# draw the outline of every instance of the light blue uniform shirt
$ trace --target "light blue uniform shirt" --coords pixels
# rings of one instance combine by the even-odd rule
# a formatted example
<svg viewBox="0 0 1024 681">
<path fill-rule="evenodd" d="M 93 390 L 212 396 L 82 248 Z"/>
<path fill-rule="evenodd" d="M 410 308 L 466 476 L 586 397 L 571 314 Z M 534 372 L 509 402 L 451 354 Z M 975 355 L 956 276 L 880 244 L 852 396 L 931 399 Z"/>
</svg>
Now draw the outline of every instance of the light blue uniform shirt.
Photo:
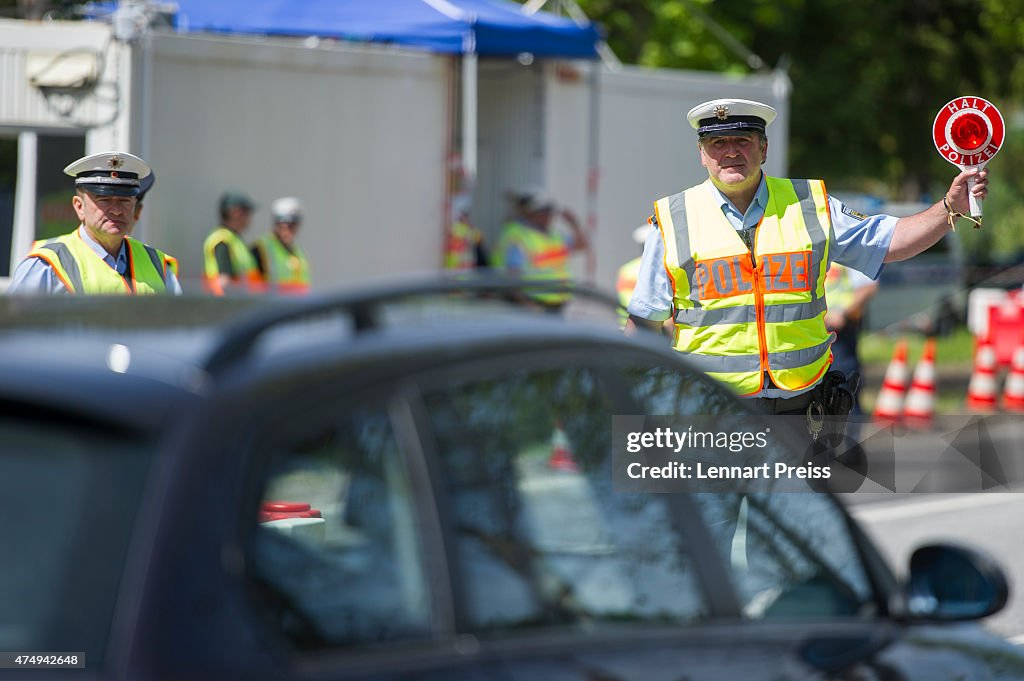
<svg viewBox="0 0 1024 681">
<path fill-rule="evenodd" d="M 864 216 L 849 209 L 841 202 L 829 196 L 828 201 L 829 211 L 833 229 L 830 233 L 829 259 L 859 271 L 874 279 L 880 273 L 898 218 L 886 215 Z M 646 237 L 636 287 L 627 309 L 630 315 L 662 323 L 671 317 L 673 312 L 673 290 L 664 265 L 664 244 L 658 229 L 653 227 Z M 709 180 L 702 184 L 713 196 L 731 225 L 738 231 L 755 227 L 763 217 L 768 198 L 767 185 L 763 173 L 753 201 L 743 215 Z M 798 393 L 766 387 L 757 397 L 779 397 L 792 396 Z"/>
<path fill-rule="evenodd" d="M 6 292 L 14 294 L 70 294 L 51 266 L 43 259 L 36 257 L 27 257 L 18 264 Z M 123 276 L 128 268 L 126 245 L 122 244 L 116 259 L 107 252 L 92 236 L 84 226 L 80 226 L 78 232 L 87 246 L 103 259 L 106 264 Z M 169 292 L 180 296 L 182 292 L 178 279 L 169 267 L 166 274 L 166 285 Z"/>
</svg>

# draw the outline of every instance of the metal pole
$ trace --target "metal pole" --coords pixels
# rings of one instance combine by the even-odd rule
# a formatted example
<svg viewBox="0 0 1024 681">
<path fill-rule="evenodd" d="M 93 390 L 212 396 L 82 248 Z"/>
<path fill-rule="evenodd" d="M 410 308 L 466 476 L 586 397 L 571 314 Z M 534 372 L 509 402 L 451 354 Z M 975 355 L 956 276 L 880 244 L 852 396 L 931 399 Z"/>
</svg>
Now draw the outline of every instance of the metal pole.
<svg viewBox="0 0 1024 681">
<path fill-rule="evenodd" d="M 475 184 L 477 169 L 477 98 L 478 60 L 476 52 L 466 52 L 462 58 L 462 136 L 463 160 L 467 180 Z"/>
<path fill-rule="evenodd" d="M 15 197 L 14 218 L 10 264 L 10 271 L 12 275 L 17 265 L 30 250 L 35 239 L 36 220 L 38 135 L 34 131 L 20 132 L 18 139 L 18 170 Z"/>
<path fill-rule="evenodd" d="M 598 224 L 598 211 L 600 163 L 599 146 L 600 135 L 599 126 L 600 101 L 599 96 L 599 88 L 601 63 L 593 60 L 589 63 L 589 96 L 588 141 L 587 215 L 586 220 L 587 237 L 591 246 L 587 253 L 586 264 L 586 276 L 588 283 L 596 284 L 596 236 Z"/>
</svg>

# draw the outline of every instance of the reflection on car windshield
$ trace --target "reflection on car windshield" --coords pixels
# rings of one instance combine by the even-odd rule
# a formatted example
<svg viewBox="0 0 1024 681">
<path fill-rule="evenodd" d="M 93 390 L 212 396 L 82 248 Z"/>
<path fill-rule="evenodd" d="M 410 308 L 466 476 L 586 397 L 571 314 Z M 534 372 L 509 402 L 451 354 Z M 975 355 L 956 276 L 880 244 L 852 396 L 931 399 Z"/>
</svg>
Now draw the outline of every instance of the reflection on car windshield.
<svg viewBox="0 0 1024 681">
<path fill-rule="evenodd" d="M 610 407 L 596 378 L 584 369 L 511 371 L 496 379 L 469 382 L 431 391 L 425 402 L 433 423 L 454 518 L 460 574 L 469 623 L 477 632 L 526 627 L 592 627 L 611 622 L 690 622 L 705 615 L 705 605 L 695 579 L 689 548 L 674 524 L 666 497 L 614 493 L 610 473 Z"/>
<path fill-rule="evenodd" d="M 728 567 L 740 599 L 744 616 L 751 619 L 812 617 L 865 616 L 874 612 L 869 583 L 845 518 L 830 497 L 808 491 L 775 494 L 699 493 L 691 495 L 712 535 L 716 552 Z M 760 416 L 738 412 L 736 402 L 724 399 L 720 391 L 712 391 L 706 384 L 671 367 L 644 366 L 629 367 L 623 372 L 630 383 L 633 395 L 645 413 L 681 417 L 712 414 L 746 423 L 751 428 Z M 796 462 L 793 450 L 758 451 L 756 460 Z M 776 448 L 784 446 L 787 441 L 771 439 Z M 732 430 L 741 429 L 738 422 Z"/>
<path fill-rule="evenodd" d="M 423 639 L 431 633 L 429 595 L 422 567 L 422 554 L 409 481 L 384 407 L 360 406 L 332 417 L 329 421 L 296 419 L 298 436 L 273 447 L 275 455 L 262 498 L 264 502 L 252 552 L 253 569 L 262 587 L 262 605 L 276 627 L 298 647 L 375 645 L 397 640 Z"/>
</svg>

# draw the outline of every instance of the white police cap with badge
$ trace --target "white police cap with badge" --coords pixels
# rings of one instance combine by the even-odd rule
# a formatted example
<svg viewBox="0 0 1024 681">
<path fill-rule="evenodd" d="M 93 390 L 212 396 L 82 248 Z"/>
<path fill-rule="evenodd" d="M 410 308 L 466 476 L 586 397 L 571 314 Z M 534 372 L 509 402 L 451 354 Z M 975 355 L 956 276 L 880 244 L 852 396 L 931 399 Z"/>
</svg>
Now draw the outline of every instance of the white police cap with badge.
<svg viewBox="0 0 1024 681">
<path fill-rule="evenodd" d="M 776 118 L 777 112 L 773 107 L 751 100 L 741 99 L 716 99 L 695 106 L 686 115 L 691 126 L 696 129 L 699 137 L 714 135 L 718 136 L 742 134 L 753 132 L 765 133 L 765 128 Z"/>
<path fill-rule="evenodd" d="M 140 192 L 140 179 L 150 175 L 150 168 L 141 158 L 125 152 L 101 152 L 78 159 L 64 168 L 64 173 L 75 178 L 75 186 L 97 195 L 118 196 L 137 196 Z"/>
</svg>

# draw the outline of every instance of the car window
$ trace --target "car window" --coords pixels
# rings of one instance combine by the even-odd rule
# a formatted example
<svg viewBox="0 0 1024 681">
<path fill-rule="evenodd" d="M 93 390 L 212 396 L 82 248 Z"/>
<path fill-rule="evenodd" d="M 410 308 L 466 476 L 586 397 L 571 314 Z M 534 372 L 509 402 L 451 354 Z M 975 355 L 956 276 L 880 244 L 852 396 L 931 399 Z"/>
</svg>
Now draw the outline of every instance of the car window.
<svg viewBox="0 0 1024 681">
<path fill-rule="evenodd" d="M 5 520 L 0 523 L 0 543 L 5 561 L 0 591 L 0 651 L 84 651 L 87 665 L 93 669 L 101 664 L 139 506 L 145 492 L 154 444 L 150 439 L 101 424 L 80 422 L 66 414 L 47 414 L 36 408 L 23 418 L 20 409 L 4 402 L 0 419 L 0 512 Z"/>
<path fill-rule="evenodd" d="M 843 515 L 829 497 L 812 492 L 764 494 L 724 494 L 700 493 L 692 495 L 715 539 L 715 546 L 730 572 L 739 594 L 744 616 L 750 619 L 859 617 L 875 614 L 870 586 L 859 555 Z"/>
<path fill-rule="evenodd" d="M 648 359 L 632 361 L 623 357 L 621 370 L 627 380 L 631 396 L 642 414 L 671 416 L 732 414 L 737 412 L 737 401 L 723 389 L 700 376 L 696 372 L 686 370 L 678 366 L 667 366 L 653 362 Z"/>
<path fill-rule="evenodd" d="M 692 556 L 666 496 L 613 492 L 610 461 L 612 407 L 600 379 L 587 368 L 534 369 L 511 367 L 495 370 L 495 376 L 450 380 L 424 391 L 425 411 L 433 427 L 443 475 L 443 497 L 450 505 L 463 618 L 467 627 L 478 633 L 543 627 L 588 630 L 609 624 L 691 622 L 707 613 L 694 573 Z"/>
<path fill-rule="evenodd" d="M 326 421 L 318 416 L 293 417 L 286 436 L 270 443 L 273 456 L 261 497 L 262 501 L 251 551 L 252 572 L 261 588 L 261 605 L 273 624 L 291 643 L 301 648 L 326 646 L 355 647 L 426 638 L 431 632 L 431 607 L 424 571 L 422 546 L 409 478 L 387 411 L 382 405 L 362 405 L 339 409 Z"/>
<path fill-rule="evenodd" d="M 728 569 L 739 596 L 744 617 L 757 618 L 860 616 L 875 612 L 870 584 L 845 517 L 832 498 L 807 486 L 806 490 L 775 493 L 750 493 L 713 490 L 709 482 L 691 494 L 713 538 L 715 549 Z M 674 417 L 679 428 L 699 421 L 705 415 L 717 415 L 716 428 L 728 430 L 758 430 L 761 422 L 778 433 L 801 424 L 788 417 L 769 417 L 747 412 L 742 404 L 720 389 L 675 366 L 653 366 L 648 362 L 624 365 L 623 373 L 640 408 L 648 415 Z M 788 437 L 772 437 L 769 449 L 756 451 L 753 462 L 802 462 L 802 442 Z"/>
</svg>

